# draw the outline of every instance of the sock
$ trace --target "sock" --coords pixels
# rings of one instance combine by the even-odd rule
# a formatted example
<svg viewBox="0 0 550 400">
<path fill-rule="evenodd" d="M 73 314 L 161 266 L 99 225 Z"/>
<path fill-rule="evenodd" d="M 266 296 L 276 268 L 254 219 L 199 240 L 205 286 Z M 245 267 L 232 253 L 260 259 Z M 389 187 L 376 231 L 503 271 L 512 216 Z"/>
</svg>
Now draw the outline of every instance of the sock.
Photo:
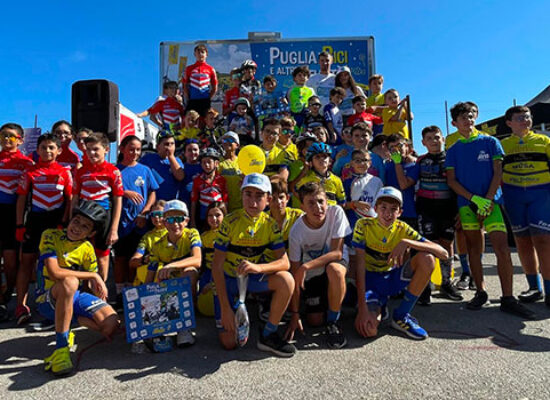
<svg viewBox="0 0 550 400">
<path fill-rule="evenodd" d="M 449 283 L 451 277 L 453 265 L 452 262 L 452 258 L 449 258 L 445 260 L 440 260 L 440 264 L 442 279 L 442 283 L 445 284 Z"/>
<path fill-rule="evenodd" d="M 277 325 L 275 325 L 268 321 L 265 326 L 262 334 L 264 338 L 270 335 L 271 334 L 276 332 L 278 328 Z"/>
<path fill-rule="evenodd" d="M 544 289 L 546 296 L 550 296 L 550 280 L 548 280 L 544 279 L 543 283 L 544 285 Z"/>
<path fill-rule="evenodd" d="M 327 323 L 330 323 L 335 322 L 339 319 L 340 315 L 340 310 L 336 311 L 333 311 L 329 309 L 327 313 Z"/>
<path fill-rule="evenodd" d="M 406 314 L 410 313 L 414 306 L 418 298 L 419 297 L 413 295 L 407 290 L 404 291 L 404 296 L 398 308 L 393 311 L 394 319 L 402 319 Z"/>
<path fill-rule="evenodd" d="M 123 283 L 116 283 L 115 285 L 116 289 L 116 293 L 117 295 L 122 293 L 123 289 L 125 286 L 125 284 Z"/>
<path fill-rule="evenodd" d="M 57 349 L 69 346 L 68 345 L 68 341 L 69 331 L 67 331 L 62 333 L 56 332 L 56 349 Z"/>
<path fill-rule="evenodd" d="M 540 279 L 538 274 L 526 274 L 526 278 L 530 289 L 536 289 L 540 291 L 542 290 Z"/>
<path fill-rule="evenodd" d="M 459 257 L 460 262 L 462 269 L 462 273 L 464 274 L 471 275 L 469 266 L 467 254 L 460 254 Z"/>
</svg>

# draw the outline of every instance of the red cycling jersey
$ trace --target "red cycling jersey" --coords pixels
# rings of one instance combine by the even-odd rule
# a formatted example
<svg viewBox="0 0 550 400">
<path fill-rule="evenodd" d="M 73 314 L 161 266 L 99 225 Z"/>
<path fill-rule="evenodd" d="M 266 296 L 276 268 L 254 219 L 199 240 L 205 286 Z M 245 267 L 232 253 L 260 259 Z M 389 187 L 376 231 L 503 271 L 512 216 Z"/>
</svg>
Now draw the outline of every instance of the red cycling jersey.
<svg viewBox="0 0 550 400">
<path fill-rule="evenodd" d="M 181 119 L 185 116 L 185 112 L 183 107 L 175 98 L 171 97 L 167 97 L 157 101 L 147 111 L 151 114 L 160 114 L 164 124 L 181 124 Z"/>
<path fill-rule="evenodd" d="M 15 204 L 17 197 L 16 191 L 21 177 L 25 170 L 33 165 L 33 161 L 18 150 L 14 152 L 0 151 L 0 203 L 5 204 Z"/>
<path fill-rule="evenodd" d="M 85 163 L 77 172 L 75 179 L 75 188 L 74 193 L 82 199 L 96 201 L 106 209 L 109 209 L 109 204 L 110 196 L 123 196 L 124 192 L 120 170 L 113 165 L 105 161 L 99 164 L 93 164 L 89 162 Z"/>
</svg>

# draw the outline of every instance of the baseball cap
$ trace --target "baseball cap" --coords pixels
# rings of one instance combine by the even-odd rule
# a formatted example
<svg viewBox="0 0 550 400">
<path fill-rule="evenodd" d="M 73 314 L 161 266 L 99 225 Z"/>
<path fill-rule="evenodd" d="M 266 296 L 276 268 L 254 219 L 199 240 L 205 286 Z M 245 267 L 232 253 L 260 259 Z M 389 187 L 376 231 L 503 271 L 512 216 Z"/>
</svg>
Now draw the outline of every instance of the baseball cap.
<svg viewBox="0 0 550 400">
<path fill-rule="evenodd" d="M 222 135 L 221 139 L 223 142 L 223 139 L 228 138 L 229 138 L 233 139 L 236 143 L 240 145 L 240 143 L 239 139 L 238 134 L 232 131 L 229 131 Z"/>
<path fill-rule="evenodd" d="M 166 202 L 164 208 L 163 213 L 166 213 L 170 211 L 178 211 L 182 213 L 186 216 L 188 216 L 189 215 L 187 205 L 183 202 L 179 200 L 171 200 Z"/>
<path fill-rule="evenodd" d="M 271 183 L 268 177 L 265 175 L 257 173 L 251 173 L 253 174 L 246 175 L 244 179 L 242 184 L 241 189 L 242 190 L 248 187 L 253 187 L 258 189 L 265 193 L 271 194 Z"/>
<path fill-rule="evenodd" d="M 387 187 L 382 187 L 378 192 L 375 203 L 376 204 L 380 198 L 391 198 L 397 200 L 401 206 L 403 205 L 402 192 L 397 189 L 393 187 L 389 186 L 385 186 Z"/>
<path fill-rule="evenodd" d="M 349 67 L 347 66 L 343 66 L 338 69 L 337 74 L 341 73 L 342 72 L 349 72 L 347 73 L 351 74 L 351 71 Z"/>
</svg>

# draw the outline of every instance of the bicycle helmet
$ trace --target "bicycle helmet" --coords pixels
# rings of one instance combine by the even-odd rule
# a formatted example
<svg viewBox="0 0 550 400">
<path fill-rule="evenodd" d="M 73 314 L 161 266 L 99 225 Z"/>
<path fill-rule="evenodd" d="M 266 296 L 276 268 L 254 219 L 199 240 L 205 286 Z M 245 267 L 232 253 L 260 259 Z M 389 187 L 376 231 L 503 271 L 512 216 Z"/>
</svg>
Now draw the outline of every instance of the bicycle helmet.
<svg viewBox="0 0 550 400">
<path fill-rule="evenodd" d="M 317 142 L 317 137 L 312 133 L 308 131 L 304 131 L 296 140 L 296 144 L 297 144 L 305 140 L 311 140 L 315 142 Z"/>
<path fill-rule="evenodd" d="M 244 97 L 239 97 L 236 101 L 234 105 L 235 107 L 239 105 L 246 105 L 248 109 L 249 107 L 250 109 L 250 103 L 248 99 Z"/>
<path fill-rule="evenodd" d="M 314 156 L 318 154 L 326 154 L 330 155 L 331 151 L 330 147 L 326 144 L 321 142 L 316 142 L 318 143 L 313 143 L 307 150 L 306 157 L 306 161 L 310 161 L 313 157 Z"/>
<path fill-rule="evenodd" d="M 251 59 L 246 59 L 241 65 L 241 70 L 246 70 L 244 69 L 252 68 L 257 69 L 257 64 Z"/>
<path fill-rule="evenodd" d="M 80 214 L 88 218 L 93 221 L 96 229 L 100 229 L 105 222 L 107 218 L 107 214 L 106 210 L 95 201 L 85 200 L 81 200 L 78 206 L 73 210 L 73 214 L 76 215 Z"/>
<path fill-rule="evenodd" d="M 201 151 L 199 156 L 199 160 L 201 160 L 206 157 L 212 158 L 215 160 L 219 160 L 220 158 L 220 154 L 217 149 L 216 149 L 212 147 L 209 147 L 202 150 Z"/>
</svg>

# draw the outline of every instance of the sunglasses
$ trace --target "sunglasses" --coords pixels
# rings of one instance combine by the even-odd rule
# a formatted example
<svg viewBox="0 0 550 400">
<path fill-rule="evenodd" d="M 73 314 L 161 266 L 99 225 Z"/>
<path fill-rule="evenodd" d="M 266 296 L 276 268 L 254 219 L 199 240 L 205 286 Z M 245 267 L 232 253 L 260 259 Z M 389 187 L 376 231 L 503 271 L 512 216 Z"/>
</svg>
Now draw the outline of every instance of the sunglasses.
<svg viewBox="0 0 550 400">
<path fill-rule="evenodd" d="M 282 129 L 282 133 L 285 135 L 290 135 L 294 133 L 294 130 L 290 129 Z"/>
<path fill-rule="evenodd" d="M 184 222 L 184 221 L 186 217 L 182 216 L 172 216 L 174 217 L 169 217 L 165 218 L 165 221 L 169 224 L 180 223 Z"/>
<path fill-rule="evenodd" d="M 321 104 L 322 103 L 314 103 L 310 104 L 310 107 L 317 106 L 319 106 L 320 108 Z"/>
<path fill-rule="evenodd" d="M 163 212 L 161 211 L 153 211 L 149 213 L 152 218 L 161 218 L 163 216 Z"/>
<path fill-rule="evenodd" d="M 21 139 L 21 136 L 19 135 L 15 135 L 11 134 L 1 133 L 0 136 L 1 139 L 7 139 L 13 141 L 18 140 L 16 139 Z"/>
<path fill-rule="evenodd" d="M 222 143 L 236 143 L 235 139 L 231 138 L 224 138 L 223 140 L 222 138 Z"/>
</svg>

